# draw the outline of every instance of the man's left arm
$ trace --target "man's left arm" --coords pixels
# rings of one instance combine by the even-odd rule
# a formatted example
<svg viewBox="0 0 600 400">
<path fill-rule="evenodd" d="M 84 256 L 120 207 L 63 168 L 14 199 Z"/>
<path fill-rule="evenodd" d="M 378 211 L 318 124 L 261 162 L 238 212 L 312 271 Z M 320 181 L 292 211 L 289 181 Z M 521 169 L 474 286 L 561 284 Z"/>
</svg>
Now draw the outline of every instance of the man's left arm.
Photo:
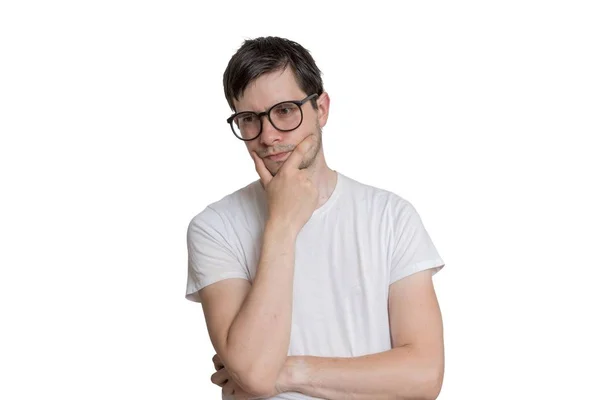
<svg viewBox="0 0 600 400">
<path fill-rule="evenodd" d="M 298 392 L 315 397 L 335 400 L 336 399 L 436 399 L 441 389 L 444 372 L 444 351 L 442 317 L 432 281 L 432 270 L 425 270 L 411 275 L 397 281 L 390 285 L 389 300 L 389 313 L 392 347 L 389 351 L 352 358 L 337 358 L 306 356 L 289 356 L 279 378 L 280 390 Z"/>
</svg>

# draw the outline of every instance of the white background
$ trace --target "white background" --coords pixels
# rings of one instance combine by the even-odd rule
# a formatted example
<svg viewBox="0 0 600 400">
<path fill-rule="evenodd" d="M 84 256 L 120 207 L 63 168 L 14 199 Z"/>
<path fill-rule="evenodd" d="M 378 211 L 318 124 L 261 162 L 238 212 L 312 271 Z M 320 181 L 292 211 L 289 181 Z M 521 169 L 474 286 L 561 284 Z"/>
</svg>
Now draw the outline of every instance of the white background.
<svg viewBox="0 0 600 400">
<path fill-rule="evenodd" d="M 440 399 L 491 399 L 600 398 L 598 386 L 599 227 L 600 41 L 600 15 L 593 1 L 479 1 L 386 3 L 382 2 L 268 1 L 256 2 L 122 1 L 4 1 L 0 7 L 0 266 L 0 399 L 217 399 L 221 390 L 210 383 L 212 351 L 200 305 L 184 300 L 187 265 L 186 231 L 189 221 L 207 205 L 257 178 L 248 154 L 224 122 L 230 113 L 222 91 L 222 74 L 230 57 L 246 38 L 277 34 L 297 41 L 310 50 L 322 71 L 325 87 L 331 97 L 331 114 L 323 136 L 329 166 L 359 181 L 396 192 L 415 204 L 447 267 L 434 279 L 445 322 L 446 374 Z"/>
</svg>

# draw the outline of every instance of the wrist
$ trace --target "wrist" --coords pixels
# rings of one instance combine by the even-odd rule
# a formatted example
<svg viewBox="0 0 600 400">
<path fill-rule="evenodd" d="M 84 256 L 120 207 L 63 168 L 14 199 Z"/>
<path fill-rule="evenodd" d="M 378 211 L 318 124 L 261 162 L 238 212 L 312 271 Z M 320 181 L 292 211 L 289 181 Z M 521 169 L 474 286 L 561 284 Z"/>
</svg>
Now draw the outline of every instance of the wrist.
<svg viewBox="0 0 600 400">
<path fill-rule="evenodd" d="M 299 233 L 299 229 L 296 229 L 290 224 L 281 219 L 273 218 L 269 218 L 265 225 L 265 238 L 275 238 L 279 240 L 289 241 L 294 243 Z"/>
<path fill-rule="evenodd" d="M 302 389 L 308 380 L 310 368 L 309 358 L 301 356 L 288 356 L 278 378 L 278 388 L 281 394 L 283 392 L 302 392 Z"/>
</svg>

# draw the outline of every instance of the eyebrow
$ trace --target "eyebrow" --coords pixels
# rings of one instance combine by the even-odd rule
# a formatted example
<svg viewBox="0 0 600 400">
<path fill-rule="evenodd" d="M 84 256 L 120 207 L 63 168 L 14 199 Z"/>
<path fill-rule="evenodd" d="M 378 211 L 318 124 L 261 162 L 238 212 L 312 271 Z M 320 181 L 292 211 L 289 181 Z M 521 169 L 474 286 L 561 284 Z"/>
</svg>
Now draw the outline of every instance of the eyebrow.
<svg viewBox="0 0 600 400">
<path fill-rule="evenodd" d="M 271 105 L 260 111 L 248 110 L 243 110 L 237 111 L 236 109 L 235 113 L 248 112 L 258 113 L 265 112 L 271 108 L 275 105 L 286 102 L 293 102 L 302 100 L 303 99 L 298 100 L 292 99 L 287 98 L 287 99 L 277 101 L 271 104 Z"/>
</svg>

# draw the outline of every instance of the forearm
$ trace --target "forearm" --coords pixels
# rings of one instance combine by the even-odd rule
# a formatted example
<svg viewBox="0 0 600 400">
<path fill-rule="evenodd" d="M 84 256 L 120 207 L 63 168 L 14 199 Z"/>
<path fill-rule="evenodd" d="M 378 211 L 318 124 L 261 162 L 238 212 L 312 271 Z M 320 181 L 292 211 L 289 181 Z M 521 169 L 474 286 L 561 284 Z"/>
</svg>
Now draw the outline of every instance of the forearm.
<svg viewBox="0 0 600 400">
<path fill-rule="evenodd" d="M 245 301 L 230 328 L 226 345 L 230 360 L 235 360 L 235 371 L 248 387 L 275 381 L 287 357 L 289 347 L 291 324 L 294 261 L 296 234 L 290 232 L 289 228 L 267 222 L 265 228 L 261 256 L 254 281 Z"/>
<path fill-rule="evenodd" d="M 383 399 L 435 399 L 439 393 L 441 386 L 443 374 L 443 361 L 421 353 L 410 347 L 399 347 L 385 352 L 352 358 L 333 358 L 304 356 L 300 357 L 290 357 L 286 365 L 290 366 L 286 384 L 286 391 L 296 391 L 315 397 L 335 400 L 340 399 L 368 400 Z"/>
</svg>

